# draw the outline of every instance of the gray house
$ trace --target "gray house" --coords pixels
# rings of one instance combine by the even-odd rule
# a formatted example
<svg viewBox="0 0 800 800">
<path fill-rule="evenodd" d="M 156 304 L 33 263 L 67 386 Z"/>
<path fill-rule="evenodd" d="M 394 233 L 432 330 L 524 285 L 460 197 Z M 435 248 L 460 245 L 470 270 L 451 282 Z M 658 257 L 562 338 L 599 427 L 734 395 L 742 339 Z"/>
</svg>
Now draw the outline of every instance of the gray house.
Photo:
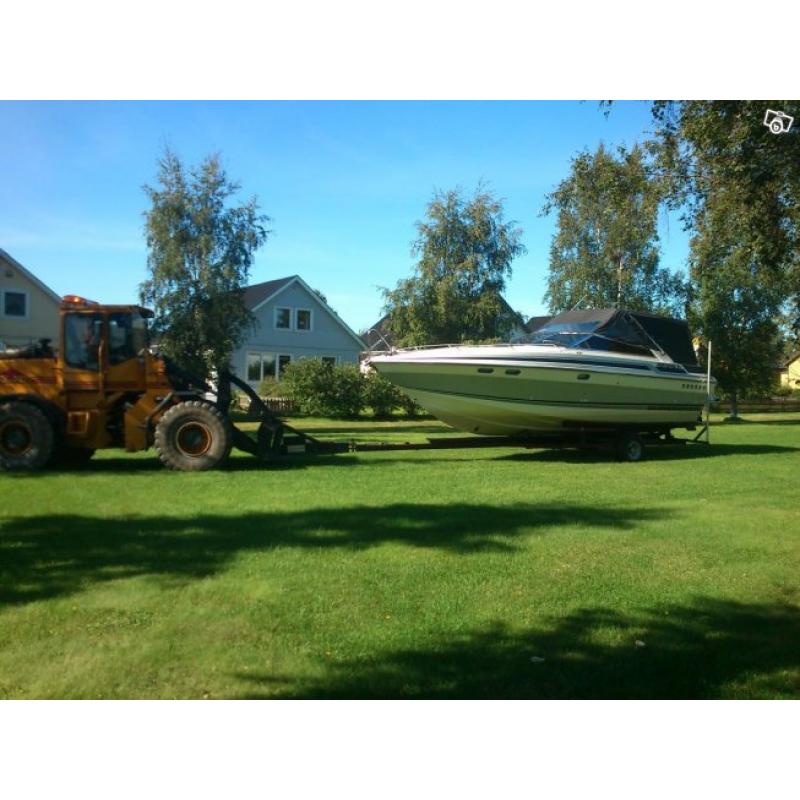
<svg viewBox="0 0 800 800">
<path fill-rule="evenodd" d="M 10 348 L 21 347 L 43 338 L 49 338 L 54 346 L 58 344 L 59 307 L 61 298 L 8 253 L 0 248 L 0 351 Z"/>
<path fill-rule="evenodd" d="M 235 373 L 249 382 L 255 389 L 264 377 L 280 378 L 281 373 L 287 364 L 303 358 L 318 358 L 335 363 L 358 363 L 359 353 L 364 350 L 364 343 L 357 335 L 300 276 L 295 275 L 250 286 L 245 289 L 243 298 L 246 307 L 254 314 L 257 323 L 242 346 L 233 353 L 232 362 Z"/>
</svg>

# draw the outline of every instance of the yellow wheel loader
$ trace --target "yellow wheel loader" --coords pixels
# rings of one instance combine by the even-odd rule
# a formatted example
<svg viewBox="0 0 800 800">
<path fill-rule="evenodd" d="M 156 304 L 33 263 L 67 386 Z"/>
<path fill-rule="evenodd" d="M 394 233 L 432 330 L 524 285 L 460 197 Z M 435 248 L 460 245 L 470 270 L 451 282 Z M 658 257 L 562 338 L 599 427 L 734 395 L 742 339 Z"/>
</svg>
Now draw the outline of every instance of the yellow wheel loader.
<svg viewBox="0 0 800 800">
<path fill-rule="evenodd" d="M 20 350 L 0 353 L 0 470 L 35 470 L 50 465 L 78 465 L 89 460 L 97 449 L 120 448 L 135 452 L 154 446 L 163 465 L 178 470 L 207 470 L 225 462 L 233 446 L 262 457 L 284 452 L 289 448 L 314 446 L 315 440 L 285 425 L 271 413 L 247 384 L 227 372 L 219 376 L 214 402 L 208 400 L 212 389 L 203 380 L 189 377 L 167 359 L 153 355 L 148 346 L 147 320 L 154 315 L 147 309 L 133 305 L 101 305 L 74 295 L 64 297 L 60 309 L 60 346 L 54 351 L 47 339 Z M 232 383 L 251 397 L 250 416 L 261 421 L 255 440 L 234 426 L 228 416 Z"/>
</svg>

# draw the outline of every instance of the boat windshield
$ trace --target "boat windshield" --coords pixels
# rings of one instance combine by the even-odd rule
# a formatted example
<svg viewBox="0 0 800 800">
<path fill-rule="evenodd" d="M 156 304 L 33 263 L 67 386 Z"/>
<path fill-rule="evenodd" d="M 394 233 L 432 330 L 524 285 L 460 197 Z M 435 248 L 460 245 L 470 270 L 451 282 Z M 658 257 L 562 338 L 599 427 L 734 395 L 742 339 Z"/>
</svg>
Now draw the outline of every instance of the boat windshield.
<svg viewBox="0 0 800 800">
<path fill-rule="evenodd" d="M 532 334 L 529 340 L 531 344 L 554 344 L 567 347 L 577 347 L 588 338 L 601 325 L 600 321 L 576 322 L 553 322 L 547 323 Z"/>
<path fill-rule="evenodd" d="M 650 348 L 644 345 L 599 333 L 597 329 L 604 323 L 600 320 L 590 321 L 549 322 L 534 332 L 529 339 L 530 344 L 551 344 L 571 348 L 581 348 L 623 353 L 627 354 L 652 356 L 652 352 Z"/>
</svg>

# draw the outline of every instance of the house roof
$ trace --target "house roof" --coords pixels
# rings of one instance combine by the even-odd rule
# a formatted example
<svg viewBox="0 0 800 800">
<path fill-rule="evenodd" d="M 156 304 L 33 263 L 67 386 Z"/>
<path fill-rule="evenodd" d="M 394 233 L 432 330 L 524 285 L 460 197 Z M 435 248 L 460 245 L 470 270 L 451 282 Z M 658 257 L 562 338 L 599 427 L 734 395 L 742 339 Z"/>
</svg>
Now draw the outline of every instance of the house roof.
<svg viewBox="0 0 800 800">
<path fill-rule="evenodd" d="M 795 361 L 800 358 L 800 351 L 798 351 L 793 354 L 789 356 L 783 365 L 783 368 L 786 369 Z"/>
<path fill-rule="evenodd" d="M 323 307 L 363 349 L 364 342 L 341 318 L 333 308 L 298 275 L 293 275 L 249 286 L 244 289 L 243 298 L 245 307 L 252 312 L 256 310 L 294 283 L 298 283 L 317 303 Z"/>
<path fill-rule="evenodd" d="M 530 334 L 537 330 L 549 321 L 552 318 L 549 316 L 531 316 L 524 325 L 526 329 Z"/>
<path fill-rule="evenodd" d="M 261 304 L 278 291 L 286 286 L 299 276 L 295 275 L 264 282 L 246 287 L 243 294 L 244 305 L 248 310 L 252 310 L 257 306 Z"/>
<path fill-rule="evenodd" d="M 39 288 L 57 304 L 61 304 L 61 297 L 34 275 L 15 259 L 6 251 L 0 248 L 0 260 L 4 260 L 14 269 L 24 276 Z"/>
</svg>

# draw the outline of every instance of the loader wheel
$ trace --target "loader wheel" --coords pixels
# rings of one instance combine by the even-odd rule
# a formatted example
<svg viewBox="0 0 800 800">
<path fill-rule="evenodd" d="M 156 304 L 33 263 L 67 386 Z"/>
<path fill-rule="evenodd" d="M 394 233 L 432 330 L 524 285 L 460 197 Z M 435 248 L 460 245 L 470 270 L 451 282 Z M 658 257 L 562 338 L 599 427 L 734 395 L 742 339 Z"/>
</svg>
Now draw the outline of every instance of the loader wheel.
<svg viewBox="0 0 800 800">
<path fill-rule="evenodd" d="M 0 406 L 0 470 L 34 470 L 42 468 L 48 461 L 52 455 L 54 443 L 54 429 L 49 419 L 38 407 L 26 402 L 13 401 Z"/>
<path fill-rule="evenodd" d="M 230 424 L 224 416 L 214 405 L 201 401 L 186 401 L 171 407 L 161 418 L 156 427 L 155 434 L 155 448 L 163 464 L 175 470 L 192 471 L 206 470 L 216 467 L 226 459 L 231 449 Z"/>
</svg>

